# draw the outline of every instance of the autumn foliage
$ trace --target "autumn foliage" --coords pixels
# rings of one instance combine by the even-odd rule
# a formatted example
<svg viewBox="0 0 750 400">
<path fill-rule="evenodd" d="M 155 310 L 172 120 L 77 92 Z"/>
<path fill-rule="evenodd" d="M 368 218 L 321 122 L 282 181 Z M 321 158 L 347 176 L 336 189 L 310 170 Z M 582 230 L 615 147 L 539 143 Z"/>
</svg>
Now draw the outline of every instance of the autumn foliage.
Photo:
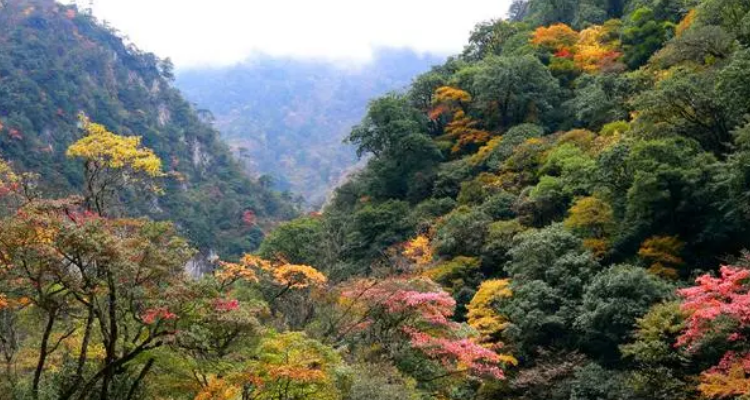
<svg viewBox="0 0 750 400">
<path fill-rule="evenodd" d="M 459 153 L 465 150 L 475 150 L 490 140 L 490 133 L 478 128 L 480 123 L 466 114 L 467 108 L 472 99 L 468 92 L 453 87 L 445 86 L 437 89 L 433 99 L 433 108 L 428 115 L 433 121 L 444 115 L 448 116 L 449 121 L 445 127 L 445 138 L 454 143 L 451 149 L 451 153 Z"/>
<path fill-rule="evenodd" d="M 750 349 L 747 345 L 746 331 L 750 326 L 750 270 L 740 267 L 722 266 L 719 278 L 706 275 L 699 277 L 696 281 L 696 286 L 680 290 L 679 294 L 684 298 L 681 308 L 688 315 L 685 330 L 679 338 L 677 344 L 685 347 L 694 352 L 700 351 L 707 339 L 715 340 L 719 337 L 737 348 L 726 353 L 718 365 L 703 373 L 701 377 L 700 389 L 707 397 L 723 398 L 750 394 Z"/>
</svg>

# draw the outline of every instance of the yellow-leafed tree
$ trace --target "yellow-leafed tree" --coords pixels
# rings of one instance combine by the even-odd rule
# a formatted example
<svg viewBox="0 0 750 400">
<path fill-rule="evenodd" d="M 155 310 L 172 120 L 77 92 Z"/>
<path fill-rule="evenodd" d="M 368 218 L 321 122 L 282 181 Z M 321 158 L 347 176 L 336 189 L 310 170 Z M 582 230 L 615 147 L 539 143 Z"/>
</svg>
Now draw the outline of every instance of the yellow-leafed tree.
<svg viewBox="0 0 750 400">
<path fill-rule="evenodd" d="M 103 215 L 107 212 L 111 201 L 117 197 L 117 191 L 121 189 L 126 185 L 145 184 L 146 188 L 155 192 L 159 191 L 158 187 L 153 183 L 153 179 L 163 176 L 161 161 L 152 150 L 141 145 L 141 138 L 137 136 L 121 136 L 109 131 L 102 125 L 92 122 L 86 117 L 82 115 L 79 120 L 85 136 L 71 145 L 66 152 L 68 157 L 83 159 L 85 169 L 85 198 L 87 207 L 91 210 Z"/>
</svg>

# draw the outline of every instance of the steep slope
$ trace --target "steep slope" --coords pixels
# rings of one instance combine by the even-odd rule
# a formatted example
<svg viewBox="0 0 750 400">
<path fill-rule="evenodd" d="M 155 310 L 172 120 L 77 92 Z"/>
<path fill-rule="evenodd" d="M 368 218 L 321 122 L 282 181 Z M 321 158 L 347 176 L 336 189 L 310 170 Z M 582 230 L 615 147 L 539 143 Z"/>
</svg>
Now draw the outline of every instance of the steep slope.
<svg viewBox="0 0 750 400">
<path fill-rule="evenodd" d="M 468 322 L 487 348 L 501 348 L 519 361 L 506 369 L 507 383 L 480 386 L 475 393 L 458 383 L 444 398 L 597 400 L 602 399 L 746 399 L 750 394 L 750 269 L 750 202 L 750 1 L 741 0 L 517 0 L 512 15 L 522 21 L 491 21 L 478 25 L 463 55 L 417 78 L 408 92 L 374 99 L 363 122 L 349 135 L 360 153 L 373 155 L 364 169 L 339 188 L 325 212 L 282 225 L 261 245 L 261 256 L 319 267 L 343 287 L 342 303 L 362 296 L 368 314 L 380 298 L 387 313 L 368 319 L 356 343 L 366 349 L 399 340 L 397 335 L 382 339 L 402 309 L 390 300 L 421 292 L 425 281 L 439 283 L 456 304 L 455 320 Z M 434 372 L 415 367 L 411 354 L 394 352 L 385 357 L 431 392 Z M 412 335 L 406 347 L 435 349 L 428 336 Z M 449 380 L 441 380 L 442 388 L 451 388 Z"/>
<path fill-rule="evenodd" d="M 241 217 L 245 211 L 252 211 L 264 222 L 293 216 L 294 211 L 288 202 L 245 176 L 211 126 L 201 120 L 196 112 L 171 85 L 172 64 L 125 43 L 114 31 L 73 7 L 59 4 L 51 0 L 8 0 L 0 4 L 0 157 L 13 162 L 15 168 L 41 174 L 45 190 L 62 194 L 80 186 L 82 178 L 79 165 L 65 157 L 65 150 L 80 134 L 77 125 L 77 115 L 81 112 L 119 134 L 142 136 L 145 145 L 154 149 L 164 161 L 165 167 L 172 177 L 165 182 L 166 194 L 154 202 L 143 202 L 136 193 L 123 194 L 128 213 L 146 214 L 157 219 L 173 219 L 200 248 L 214 248 L 225 254 L 235 254 L 255 248 L 262 238 L 261 227 L 244 223 Z"/>
<path fill-rule="evenodd" d="M 346 171 L 357 162 L 353 148 L 341 143 L 351 128 L 363 117 L 369 100 L 388 91 L 402 89 L 418 74 L 443 61 L 439 56 L 420 55 L 408 50 L 380 49 L 368 64 L 359 67 L 338 65 L 331 62 L 287 59 L 259 56 L 243 64 L 227 68 L 186 70 L 177 72 L 177 84 L 191 100 L 214 114 L 216 126 L 253 173 L 273 176 L 277 188 L 291 190 L 304 196 L 310 205 L 320 204 Z"/>
</svg>

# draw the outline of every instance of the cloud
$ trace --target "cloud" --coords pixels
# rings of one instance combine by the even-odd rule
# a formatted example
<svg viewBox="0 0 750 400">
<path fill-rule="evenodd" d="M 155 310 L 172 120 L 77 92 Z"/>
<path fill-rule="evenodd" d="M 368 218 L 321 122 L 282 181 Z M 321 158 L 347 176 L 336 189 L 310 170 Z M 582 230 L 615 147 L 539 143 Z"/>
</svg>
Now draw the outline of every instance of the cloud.
<svg viewBox="0 0 750 400">
<path fill-rule="evenodd" d="M 290 57 L 356 61 L 368 60 L 373 49 L 379 47 L 405 47 L 421 52 L 448 54 L 460 52 L 474 25 L 481 21 L 505 16 L 511 0 L 338 0 L 94 0 L 94 14 L 119 30 L 142 49 L 153 52 L 162 57 L 171 57 L 178 67 L 202 65 L 226 65 L 241 61 L 255 53 Z"/>
</svg>

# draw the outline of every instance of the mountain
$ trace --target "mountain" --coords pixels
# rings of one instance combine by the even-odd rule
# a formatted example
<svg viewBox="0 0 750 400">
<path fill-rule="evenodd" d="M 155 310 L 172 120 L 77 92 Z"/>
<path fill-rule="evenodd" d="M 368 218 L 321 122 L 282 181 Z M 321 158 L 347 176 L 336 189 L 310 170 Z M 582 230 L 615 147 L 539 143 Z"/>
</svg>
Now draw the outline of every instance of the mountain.
<svg viewBox="0 0 750 400">
<path fill-rule="evenodd" d="M 304 196 L 308 204 L 314 206 L 322 203 L 330 191 L 357 162 L 353 148 L 342 143 L 352 126 L 359 122 L 364 114 L 369 100 L 390 91 L 403 89 L 413 77 L 444 61 L 440 56 L 421 55 L 409 50 L 391 49 L 379 49 L 367 64 L 357 66 L 337 64 L 333 62 L 270 57 L 259 55 L 244 63 L 224 68 L 178 70 L 176 83 L 189 99 L 213 114 L 215 125 L 253 174 L 272 176 L 278 189 L 287 189 Z"/>
<path fill-rule="evenodd" d="M 154 201 L 143 201 L 139 193 L 122 193 L 129 214 L 174 220 L 185 234 L 200 248 L 216 250 L 224 254 L 237 254 L 255 248 L 263 238 L 263 225 L 294 215 L 295 210 L 289 201 L 246 176 L 216 132 L 172 85 L 172 64 L 125 42 L 117 33 L 75 7 L 62 5 L 51 0 L 6 0 L 0 3 L 0 157 L 12 162 L 16 170 L 38 173 L 46 193 L 67 194 L 81 187 L 83 178 L 79 163 L 64 156 L 66 148 L 81 135 L 78 125 L 78 113 L 84 113 L 92 120 L 119 134 L 142 136 L 143 144 L 156 152 L 172 177 L 164 182 L 165 194 Z M 252 226 L 244 224 L 241 217 L 246 210 L 256 214 L 262 223 Z"/>
</svg>

